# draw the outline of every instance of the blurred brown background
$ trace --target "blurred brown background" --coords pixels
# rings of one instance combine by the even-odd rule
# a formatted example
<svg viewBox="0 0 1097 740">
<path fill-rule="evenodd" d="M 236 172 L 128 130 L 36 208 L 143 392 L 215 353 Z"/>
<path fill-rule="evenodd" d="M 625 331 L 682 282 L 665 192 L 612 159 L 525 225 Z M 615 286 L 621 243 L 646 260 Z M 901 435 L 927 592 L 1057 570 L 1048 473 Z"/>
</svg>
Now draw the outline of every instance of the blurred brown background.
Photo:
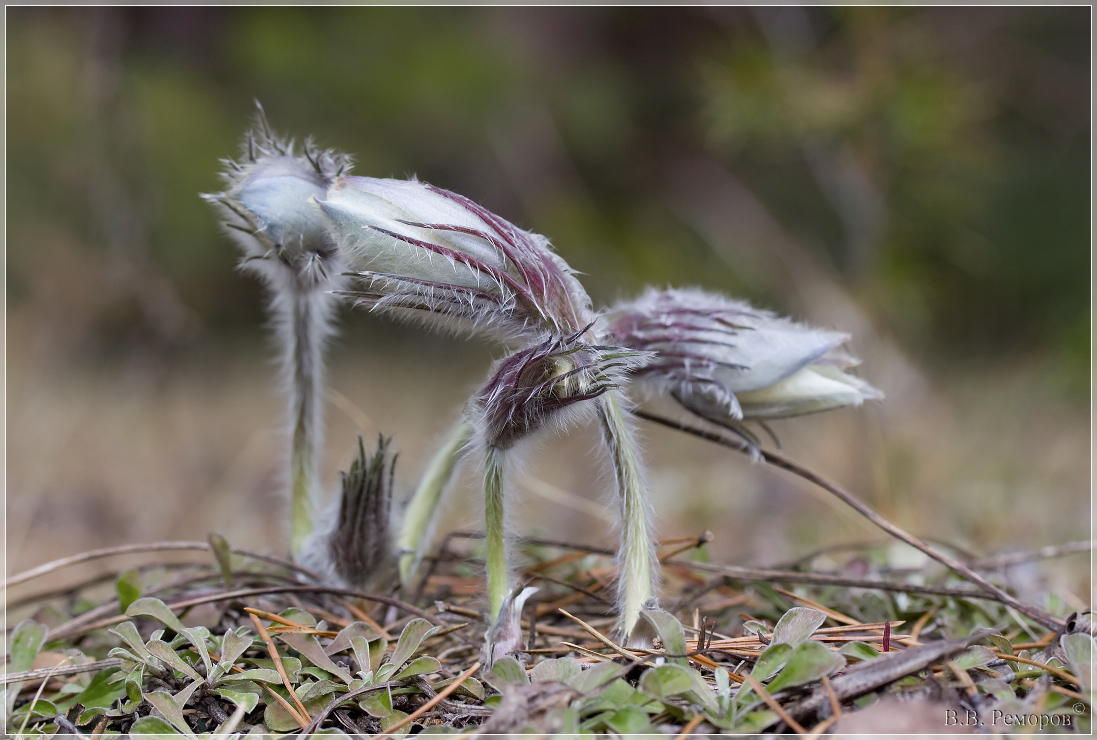
<svg viewBox="0 0 1097 740">
<path fill-rule="evenodd" d="M 1089 8 L 941 8 L 806 9 L 260 8 L 8 8 L 7 207 L 7 573 L 96 546 L 221 533 L 238 546 L 282 550 L 280 402 L 258 285 L 234 270 L 236 253 L 197 194 L 218 189 L 218 157 L 233 156 L 259 98 L 276 129 L 355 153 L 359 174 L 418 177 L 470 196 L 519 225 L 548 235 L 600 304 L 633 294 L 646 284 L 697 285 L 729 293 L 810 322 L 851 331 L 864 376 L 889 395 L 883 404 L 776 423 L 786 453 L 849 488 L 910 531 L 984 553 L 1085 539 L 1090 533 L 1089 399 L 1090 13 Z M 660 533 L 666 537 L 714 530 L 713 558 L 743 564 L 779 563 L 827 544 L 878 538 L 872 527 L 808 485 L 702 442 L 647 425 L 643 430 Z M 441 336 L 345 310 L 332 358 L 327 477 L 333 488 L 356 433 L 393 435 L 401 455 L 397 482 L 408 491 L 436 440 L 500 351 L 489 344 Z M 602 500 L 609 482 L 588 429 L 540 442 L 514 506 L 523 532 L 596 543 L 608 537 Z M 1084 556 L 1045 567 L 1050 585 L 1089 600 Z M 447 525 L 477 527 L 476 485 L 466 480 Z"/>
</svg>

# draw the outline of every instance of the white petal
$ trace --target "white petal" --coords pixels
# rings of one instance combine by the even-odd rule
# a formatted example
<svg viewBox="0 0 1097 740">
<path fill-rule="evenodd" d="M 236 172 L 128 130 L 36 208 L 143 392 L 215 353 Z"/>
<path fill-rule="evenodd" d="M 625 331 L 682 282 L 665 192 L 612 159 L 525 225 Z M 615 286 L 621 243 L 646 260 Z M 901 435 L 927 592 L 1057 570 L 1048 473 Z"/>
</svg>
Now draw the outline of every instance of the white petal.
<svg viewBox="0 0 1097 740">
<path fill-rule="evenodd" d="M 743 330 L 728 340 L 734 347 L 717 347 L 721 361 L 746 367 L 719 366 L 714 376 L 736 395 L 757 391 L 772 386 L 795 373 L 847 340 L 848 335 L 837 332 L 809 329 L 784 321 L 762 321 L 755 329 Z"/>
<path fill-rule="evenodd" d="M 810 366 L 771 386 L 758 391 L 736 395 L 743 409 L 744 418 L 779 418 L 828 410 L 845 406 L 861 405 L 864 400 L 877 397 L 866 392 L 879 393 L 859 379 L 826 366 Z"/>
</svg>

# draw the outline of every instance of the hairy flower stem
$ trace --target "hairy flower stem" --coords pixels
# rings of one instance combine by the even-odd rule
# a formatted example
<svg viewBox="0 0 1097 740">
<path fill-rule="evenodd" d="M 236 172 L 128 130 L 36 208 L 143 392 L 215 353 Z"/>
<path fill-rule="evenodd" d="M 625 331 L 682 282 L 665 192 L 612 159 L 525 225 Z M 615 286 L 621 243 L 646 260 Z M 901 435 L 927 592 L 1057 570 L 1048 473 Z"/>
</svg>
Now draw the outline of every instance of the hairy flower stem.
<svg viewBox="0 0 1097 740">
<path fill-rule="evenodd" d="M 487 446 L 484 465 L 485 507 L 485 537 L 487 572 L 487 582 L 491 621 L 496 622 L 510 590 L 507 563 L 507 552 L 504 525 L 504 492 L 505 450 L 492 446 Z"/>
<path fill-rule="evenodd" d="M 439 515 L 441 501 L 452 479 L 462 451 L 472 435 L 473 428 L 463 417 L 449 432 L 429 463 L 418 486 L 412 495 L 406 507 L 397 543 L 397 551 L 400 555 L 399 570 L 401 584 L 406 587 L 415 573 L 423 554 L 427 549 Z"/>
<path fill-rule="evenodd" d="M 284 314 L 282 324 L 284 351 L 284 372 L 289 387 L 291 438 L 290 466 L 291 506 L 291 530 L 290 551 L 294 559 L 299 558 L 305 541 L 313 528 L 318 503 L 319 483 L 319 458 L 322 447 L 323 423 L 324 343 L 330 331 L 330 315 L 332 311 L 333 296 L 321 290 L 303 288 L 295 284 L 287 293 L 286 301 L 276 301 L 275 310 Z"/>
<path fill-rule="evenodd" d="M 650 508 L 647 501 L 639 452 L 633 434 L 629 416 L 622 406 L 622 398 L 618 390 L 609 390 L 601 398 L 598 405 L 604 440 L 611 454 L 614 473 L 620 499 L 620 546 L 618 552 L 618 577 L 617 600 L 620 634 L 627 639 L 636 626 L 642 608 L 655 596 L 656 578 L 655 544 L 650 529 Z"/>
</svg>

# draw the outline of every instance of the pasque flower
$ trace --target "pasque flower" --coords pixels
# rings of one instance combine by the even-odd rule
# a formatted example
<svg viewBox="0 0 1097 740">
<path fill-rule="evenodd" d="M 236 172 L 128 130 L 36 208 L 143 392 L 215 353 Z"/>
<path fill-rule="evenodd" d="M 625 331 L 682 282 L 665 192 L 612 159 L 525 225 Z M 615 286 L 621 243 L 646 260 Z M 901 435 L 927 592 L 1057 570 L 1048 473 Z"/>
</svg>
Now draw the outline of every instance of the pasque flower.
<svg viewBox="0 0 1097 740">
<path fill-rule="evenodd" d="M 513 442 L 554 418 L 567 419 L 562 410 L 590 400 L 597 411 L 617 482 L 622 517 L 618 598 L 622 613 L 621 629 L 626 635 L 637 622 L 641 607 L 655 595 L 654 549 L 640 458 L 635 445 L 626 404 L 614 382 L 602 382 L 596 373 L 636 367 L 638 359 L 612 368 L 601 365 L 599 355 L 610 351 L 616 364 L 624 359 L 622 351 L 598 347 L 590 299 L 566 262 L 553 252 L 546 238 L 522 230 L 462 196 L 421 182 L 338 177 L 319 206 L 330 222 L 329 229 L 346 256 L 352 286 L 344 293 L 368 308 L 418 317 L 427 322 L 523 343 L 527 347 L 501 363 L 473 405 L 473 420 L 450 433 L 412 498 L 399 540 L 402 547 L 418 551 L 453 471 L 455 458 L 471 445 L 484 449 L 486 494 L 488 501 L 488 570 L 492 619 L 497 621 L 507 591 L 505 539 L 502 534 L 502 497 L 506 452 Z M 406 580 L 415 556 L 402 561 L 401 573 Z M 528 375 L 531 368 L 548 375 Z"/>
<path fill-rule="evenodd" d="M 320 150 L 307 141 L 299 154 L 293 141 L 274 136 L 260 107 L 258 128 L 246 135 L 240 160 L 224 160 L 225 191 L 204 196 L 221 213 L 223 225 L 244 252 L 240 267 L 259 276 L 267 286 L 270 299 L 269 309 L 281 352 L 282 373 L 289 403 L 290 463 L 287 475 L 291 501 L 291 552 L 296 558 L 313 526 L 318 496 L 318 458 L 322 446 L 323 412 L 324 343 L 332 332 L 331 320 L 336 297 L 331 293 L 342 285 L 343 257 L 327 229 L 327 222 L 310 200 L 323 195 L 336 177 L 350 170 L 349 157 L 330 150 Z"/>
<path fill-rule="evenodd" d="M 566 337 L 551 338 L 513 354 L 495 363 L 489 380 L 473 398 L 470 411 L 478 443 L 483 447 L 484 461 L 487 567 L 489 603 L 493 622 L 498 619 L 511 586 L 508 573 L 504 511 L 506 470 L 513 446 L 532 433 L 545 428 L 560 428 L 585 411 L 593 411 L 595 407 L 585 403 L 624 383 L 629 373 L 642 366 L 649 359 L 646 353 L 614 347 L 589 345 L 580 340 L 582 331 Z"/>
<path fill-rule="evenodd" d="M 552 251 L 547 239 L 514 226 L 461 195 L 415 180 L 339 177 L 319 204 L 329 221 L 331 232 L 345 252 L 351 277 L 356 278 L 354 289 L 347 293 L 368 308 L 398 312 L 420 312 L 418 317 L 437 323 L 451 322 L 455 327 L 472 332 L 492 332 L 509 339 L 533 339 L 546 333 L 569 334 L 592 322 L 590 300 L 568 265 Z"/>
<path fill-rule="evenodd" d="M 649 289 L 637 299 L 614 306 L 606 312 L 604 334 L 616 344 L 656 352 L 656 359 L 640 371 L 638 377 L 657 393 L 668 394 L 693 413 L 716 423 L 734 426 L 740 420 L 763 420 L 804 414 L 860 404 L 867 400 L 882 398 L 881 393 L 845 370 L 859 362 L 841 349 L 849 334 L 808 327 L 721 295 L 693 289 Z"/>
</svg>

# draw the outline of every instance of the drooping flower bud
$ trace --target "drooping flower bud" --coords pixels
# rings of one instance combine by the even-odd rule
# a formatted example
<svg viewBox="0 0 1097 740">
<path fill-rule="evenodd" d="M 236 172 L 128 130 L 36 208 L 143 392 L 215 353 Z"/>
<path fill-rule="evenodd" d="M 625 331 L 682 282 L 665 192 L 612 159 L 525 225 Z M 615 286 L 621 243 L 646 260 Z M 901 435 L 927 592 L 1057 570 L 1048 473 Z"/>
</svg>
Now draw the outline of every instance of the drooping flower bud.
<svg viewBox="0 0 1097 740">
<path fill-rule="evenodd" d="M 346 255 L 350 274 L 357 278 L 355 288 L 346 293 L 363 306 L 400 313 L 415 312 L 425 320 L 446 320 L 461 329 L 474 332 L 490 331 L 508 338 L 533 339 L 544 334 L 570 334 L 591 323 L 590 300 L 569 266 L 552 250 L 547 239 L 514 226 L 461 195 L 419 181 L 340 176 L 319 204 L 330 223 L 330 230 Z"/>
<path fill-rule="evenodd" d="M 500 450 L 508 449 L 525 436 L 551 423 L 559 424 L 568 421 L 564 411 L 583 401 L 595 398 L 626 381 L 628 374 L 644 366 L 651 358 L 650 353 L 618 347 L 590 345 L 580 341 L 582 330 L 569 336 L 549 339 L 513 354 L 497 363 L 490 379 L 474 398 L 474 408 L 481 427 L 480 440 Z"/>
<path fill-rule="evenodd" d="M 301 560 L 304 565 L 327 576 L 332 581 L 354 588 L 368 588 L 391 576 L 389 565 L 393 557 L 391 510 L 394 468 L 397 456 L 390 451 L 391 441 L 379 436 L 377 451 L 367 457 L 363 441 L 359 436 L 357 453 L 347 472 L 341 474 L 341 492 L 306 542 Z"/>
<path fill-rule="evenodd" d="M 225 192 L 203 196 L 221 211 L 224 225 L 239 243 L 244 254 L 242 266 L 259 271 L 269 278 L 280 279 L 280 269 L 286 268 L 302 288 L 317 287 L 330 288 L 323 284 L 341 271 L 335 243 L 327 231 L 327 221 L 310 199 L 323 197 L 336 177 L 350 171 L 351 157 L 331 150 L 320 150 L 309 140 L 298 155 L 293 140 L 273 135 L 260 108 L 259 126 L 246 134 L 241 159 L 223 161 L 222 178 L 227 184 Z"/>
<path fill-rule="evenodd" d="M 615 306 L 607 312 L 604 334 L 608 340 L 628 347 L 656 352 L 657 359 L 637 373 L 640 378 L 660 392 L 671 395 L 683 406 L 709 420 L 775 419 L 853 405 L 883 397 L 879 391 L 844 370 L 858 363 L 840 348 L 850 338 L 847 334 L 808 327 L 720 295 L 691 289 L 648 290 L 638 299 Z"/>
</svg>

